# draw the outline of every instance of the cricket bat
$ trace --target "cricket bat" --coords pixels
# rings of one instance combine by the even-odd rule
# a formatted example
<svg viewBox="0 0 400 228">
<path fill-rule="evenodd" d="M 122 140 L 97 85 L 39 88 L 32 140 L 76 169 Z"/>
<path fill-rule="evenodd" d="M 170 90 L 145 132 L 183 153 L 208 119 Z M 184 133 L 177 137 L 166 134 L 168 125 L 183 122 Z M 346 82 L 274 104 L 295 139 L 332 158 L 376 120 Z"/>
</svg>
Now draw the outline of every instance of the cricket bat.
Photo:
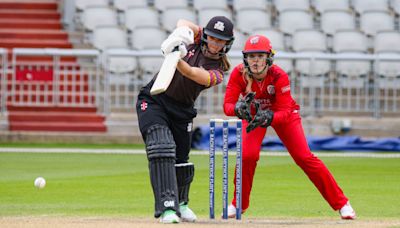
<svg viewBox="0 0 400 228">
<path fill-rule="evenodd" d="M 150 91 L 151 96 L 152 95 L 156 95 L 165 92 L 168 88 L 172 80 L 176 70 L 177 64 L 180 58 L 180 52 L 178 51 L 174 51 L 165 56 L 165 58 L 159 72 L 153 85 Z"/>
</svg>

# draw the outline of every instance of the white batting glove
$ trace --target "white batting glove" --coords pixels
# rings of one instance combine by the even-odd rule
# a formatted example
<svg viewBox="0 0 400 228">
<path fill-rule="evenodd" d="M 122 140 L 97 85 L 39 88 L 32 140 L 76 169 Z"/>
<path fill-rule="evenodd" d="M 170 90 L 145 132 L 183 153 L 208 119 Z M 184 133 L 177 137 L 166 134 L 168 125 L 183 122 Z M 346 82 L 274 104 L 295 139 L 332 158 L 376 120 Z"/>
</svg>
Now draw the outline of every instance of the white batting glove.
<svg viewBox="0 0 400 228">
<path fill-rule="evenodd" d="M 180 58 L 184 58 L 187 54 L 188 52 L 185 44 L 183 43 L 182 42 L 179 46 Z"/>
<path fill-rule="evenodd" d="M 169 37 L 177 37 L 181 38 L 182 42 L 183 42 L 187 45 L 193 44 L 194 42 L 194 32 L 187 26 L 180 26 L 182 27 L 177 27 L 170 35 Z"/>
<path fill-rule="evenodd" d="M 170 53 L 177 47 L 179 47 L 180 44 L 182 44 L 182 40 L 178 37 L 168 37 L 166 40 L 165 39 L 161 45 L 161 50 L 164 56 L 165 56 Z"/>
</svg>

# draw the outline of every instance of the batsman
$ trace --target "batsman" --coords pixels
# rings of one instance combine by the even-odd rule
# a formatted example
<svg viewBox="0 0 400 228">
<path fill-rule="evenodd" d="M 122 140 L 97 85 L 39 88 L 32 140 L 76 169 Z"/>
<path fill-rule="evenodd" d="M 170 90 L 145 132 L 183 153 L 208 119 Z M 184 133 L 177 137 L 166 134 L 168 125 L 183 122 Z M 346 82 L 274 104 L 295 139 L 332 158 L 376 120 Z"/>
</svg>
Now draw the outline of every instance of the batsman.
<svg viewBox="0 0 400 228">
<path fill-rule="evenodd" d="M 202 28 L 189 21 L 181 20 L 177 21 L 177 27 L 160 46 L 164 56 L 176 50 L 180 52 L 180 56 L 175 73 L 169 86 L 165 92 L 155 95 L 151 95 L 150 91 L 157 75 L 146 85 L 142 88 L 138 96 L 136 107 L 141 134 L 146 146 L 150 177 L 152 188 L 154 194 L 155 210 L 154 216 L 160 219 L 160 223 L 177 223 L 181 221 L 194 222 L 197 218 L 194 212 L 188 207 L 189 199 L 189 189 L 194 177 L 194 164 L 189 161 L 189 152 L 191 147 L 192 123 L 197 114 L 194 104 L 201 91 L 220 84 L 223 80 L 224 72 L 228 70 L 230 66 L 226 54 L 230 49 L 234 39 L 232 22 L 228 18 L 221 16 L 217 16 L 210 19 L 206 26 Z"/>
<path fill-rule="evenodd" d="M 291 96 L 290 82 L 287 74 L 277 65 L 273 63 L 274 52 L 268 37 L 256 35 L 248 38 L 243 49 L 243 62 L 234 68 L 230 76 L 227 86 L 224 101 L 224 113 L 229 116 L 236 116 L 242 120 L 243 126 L 243 134 L 242 199 L 242 212 L 246 211 L 250 204 L 250 194 L 257 163 L 260 157 L 261 146 L 268 127 L 272 127 L 286 147 L 289 153 L 295 162 L 305 173 L 333 209 L 339 211 L 342 219 L 354 219 L 356 215 L 347 198 L 324 163 L 310 151 L 304 134 L 299 111 L 299 106 Z M 228 208 L 228 217 L 235 217 L 236 198 L 235 194 L 232 203 Z"/>
</svg>

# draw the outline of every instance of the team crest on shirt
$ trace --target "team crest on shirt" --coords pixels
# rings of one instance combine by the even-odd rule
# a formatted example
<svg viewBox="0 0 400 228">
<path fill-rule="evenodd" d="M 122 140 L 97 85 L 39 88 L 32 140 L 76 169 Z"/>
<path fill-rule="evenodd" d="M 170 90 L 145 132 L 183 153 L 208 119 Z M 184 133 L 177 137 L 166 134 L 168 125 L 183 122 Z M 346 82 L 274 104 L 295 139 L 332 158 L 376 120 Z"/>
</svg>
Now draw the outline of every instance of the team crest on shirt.
<svg viewBox="0 0 400 228">
<path fill-rule="evenodd" d="M 147 107 L 148 109 L 148 104 L 144 99 L 140 105 L 142 111 L 146 111 Z"/>
<path fill-rule="evenodd" d="M 193 55 L 194 57 L 195 51 L 195 50 L 193 49 L 189 51 L 188 50 L 187 59 L 190 59 Z"/>
<path fill-rule="evenodd" d="M 281 88 L 281 92 L 284 93 L 290 91 L 290 85 L 288 85 L 286 86 Z"/>
<path fill-rule="evenodd" d="M 267 87 L 267 91 L 269 95 L 271 95 L 275 94 L 275 86 L 273 85 L 268 85 Z"/>
</svg>

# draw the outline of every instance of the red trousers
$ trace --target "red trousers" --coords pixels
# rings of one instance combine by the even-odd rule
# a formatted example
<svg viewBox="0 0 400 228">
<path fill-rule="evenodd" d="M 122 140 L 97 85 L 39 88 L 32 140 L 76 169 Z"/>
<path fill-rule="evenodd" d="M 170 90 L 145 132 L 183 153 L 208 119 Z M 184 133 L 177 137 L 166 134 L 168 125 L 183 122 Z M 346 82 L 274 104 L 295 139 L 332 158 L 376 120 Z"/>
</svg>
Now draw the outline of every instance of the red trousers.
<svg viewBox="0 0 400 228">
<path fill-rule="evenodd" d="M 316 187 L 324 198 L 334 210 L 340 209 L 345 205 L 348 200 L 330 172 L 321 160 L 312 153 L 309 148 L 302 127 L 300 115 L 297 113 L 292 113 L 285 123 L 274 126 L 275 131 L 285 146 L 297 165 L 301 168 Z M 266 133 L 266 128 L 259 127 L 247 134 L 246 131 L 247 121 L 243 121 L 243 129 L 242 133 L 243 137 L 243 147 L 242 179 L 242 209 L 245 210 L 249 207 L 250 195 L 258 159 L 259 160 L 262 141 Z M 236 199 L 234 194 L 232 204 L 236 206 Z M 234 183 L 236 182 L 236 178 L 234 178 Z"/>
</svg>

